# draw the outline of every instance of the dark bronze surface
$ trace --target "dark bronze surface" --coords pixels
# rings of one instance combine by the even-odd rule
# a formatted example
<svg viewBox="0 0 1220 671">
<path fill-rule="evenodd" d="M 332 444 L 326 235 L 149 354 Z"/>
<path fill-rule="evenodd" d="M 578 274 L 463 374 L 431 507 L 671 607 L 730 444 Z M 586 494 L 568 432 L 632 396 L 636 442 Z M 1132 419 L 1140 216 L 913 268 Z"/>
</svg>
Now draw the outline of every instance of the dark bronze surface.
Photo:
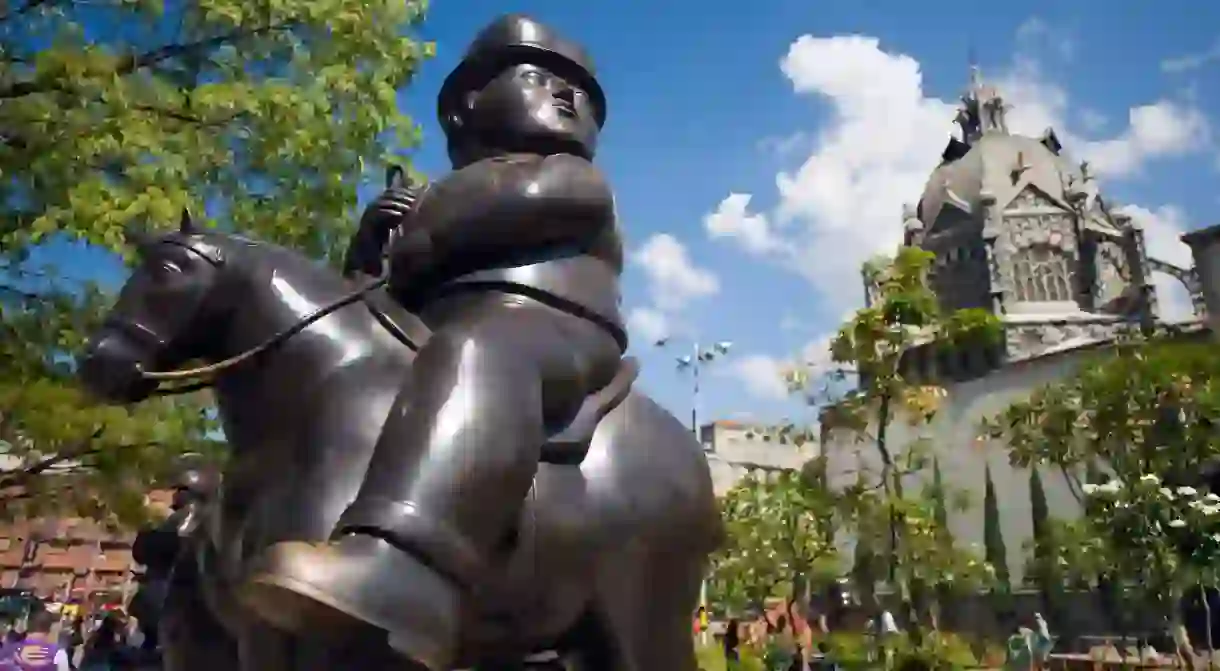
<svg viewBox="0 0 1220 671">
<path fill-rule="evenodd" d="M 680 422 L 631 386 L 635 376 L 618 307 L 622 251 L 611 190 L 592 161 L 606 103 L 581 50 L 530 19 L 507 16 L 485 30 L 445 86 L 440 105 L 455 171 L 424 190 L 395 177 L 364 218 L 342 277 L 292 251 L 190 226 L 142 245 L 142 260 L 79 363 L 85 386 L 112 402 L 138 402 L 187 361 L 206 360 L 232 454 L 220 490 L 175 570 L 164 619 L 224 632 L 243 669 L 302 669 L 306 658 L 363 660 L 339 665 L 405 668 L 407 658 L 434 669 L 515 665 L 531 653 L 553 649 L 580 668 L 694 671 L 690 622 L 707 556 L 720 538 L 720 525 L 702 447 Z M 363 276 L 380 273 L 383 245 L 389 244 L 389 295 Z"/>
</svg>

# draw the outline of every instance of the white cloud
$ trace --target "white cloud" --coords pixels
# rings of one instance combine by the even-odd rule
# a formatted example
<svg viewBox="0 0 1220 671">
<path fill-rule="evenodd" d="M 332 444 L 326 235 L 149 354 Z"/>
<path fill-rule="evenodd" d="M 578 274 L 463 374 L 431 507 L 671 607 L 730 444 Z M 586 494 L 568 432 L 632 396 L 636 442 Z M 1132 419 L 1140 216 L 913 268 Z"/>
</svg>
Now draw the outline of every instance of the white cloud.
<svg viewBox="0 0 1220 671">
<path fill-rule="evenodd" d="M 1099 174 L 1111 176 L 1125 176 L 1137 173 L 1143 165 L 1153 159 L 1189 153 L 1210 142 L 1210 129 L 1206 118 L 1198 109 L 1168 100 L 1163 100 L 1133 108 L 1128 113 L 1128 128 L 1117 137 L 1105 140 L 1080 143 L 1080 153 L 1098 168 Z"/>
<path fill-rule="evenodd" d="M 1189 225 L 1184 214 L 1179 208 L 1169 205 L 1159 207 L 1153 210 L 1131 204 L 1119 209 L 1144 227 L 1145 245 L 1149 257 L 1184 268 L 1192 267 L 1193 261 L 1189 247 L 1179 237 L 1187 231 Z M 1189 293 L 1178 279 L 1156 272 L 1154 279 L 1157 295 L 1160 318 L 1170 321 L 1179 321 L 1192 318 L 1193 314 Z"/>
<path fill-rule="evenodd" d="M 750 213 L 748 209 L 752 195 L 733 193 L 724 199 L 715 210 L 704 218 L 705 229 L 711 238 L 738 238 L 748 251 L 761 254 L 773 251 L 781 245 L 781 240 L 774 235 L 767 217 L 762 214 Z"/>
<path fill-rule="evenodd" d="M 673 318 L 684 310 L 690 302 L 710 297 L 719 292 L 719 279 L 710 270 L 697 266 L 692 260 L 685 246 L 674 236 L 667 234 L 655 234 L 646 240 L 642 246 L 630 255 L 630 260 L 640 268 L 646 277 L 651 306 L 634 308 L 628 315 L 628 326 L 632 333 L 653 342 L 670 334 Z"/>
<path fill-rule="evenodd" d="M 670 334 L 670 327 L 668 317 L 662 312 L 652 308 L 634 308 L 627 314 L 627 325 L 630 333 L 641 338 L 650 343 L 655 343 Z"/>
<path fill-rule="evenodd" d="M 1182 55 L 1166 59 L 1161 62 L 1161 69 L 1168 73 L 1181 73 L 1195 70 L 1220 60 L 1220 38 L 1217 38 L 1211 45 L 1200 52 Z"/>
<path fill-rule="evenodd" d="M 733 359 L 727 368 L 727 372 L 741 381 L 744 385 L 747 392 L 758 399 L 769 401 L 782 401 L 790 396 L 783 376 L 788 364 L 784 361 L 767 355 L 756 354 Z"/>
<path fill-rule="evenodd" d="M 719 279 L 709 270 L 695 266 L 684 245 L 671 234 L 654 234 L 632 256 L 632 260 L 639 265 L 649 280 L 650 294 L 655 305 L 662 310 L 679 310 L 692 300 L 711 296 L 719 291 Z"/>
<path fill-rule="evenodd" d="M 902 240 L 902 203 L 917 201 L 953 129 L 956 102 L 926 95 L 920 63 L 910 56 L 885 50 L 877 38 L 861 35 L 819 37 L 804 35 L 793 41 L 779 65 L 797 94 L 815 97 L 829 104 L 830 121 L 815 134 L 811 153 L 797 169 L 776 175 L 778 199 L 773 211 L 750 211 L 752 194 L 732 193 L 705 219 L 710 237 L 735 240 L 746 249 L 794 269 L 810 281 L 825 306 L 836 312 L 860 305 L 859 264 L 879 253 L 891 253 Z M 1128 124 L 1111 137 L 1098 139 L 1073 132 L 1078 113 L 1065 90 L 1048 79 L 1033 56 L 1021 53 L 1000 77 L 988 77 L 1013 106 L 1008 122 L 1013 132 L 1036 136 L 1052 125 L 1071 154 L 1090 161 L 1096 173 L 1119 177 L 1136 173 L 1150 160 L 1209 149 L 1206 118 L 1189 103 L 1162 100 L 1135 107 L 1128 112 Z M 1025 28 L 1025 43 L 1038 33 L 1037 23 Z"/>
</svg>

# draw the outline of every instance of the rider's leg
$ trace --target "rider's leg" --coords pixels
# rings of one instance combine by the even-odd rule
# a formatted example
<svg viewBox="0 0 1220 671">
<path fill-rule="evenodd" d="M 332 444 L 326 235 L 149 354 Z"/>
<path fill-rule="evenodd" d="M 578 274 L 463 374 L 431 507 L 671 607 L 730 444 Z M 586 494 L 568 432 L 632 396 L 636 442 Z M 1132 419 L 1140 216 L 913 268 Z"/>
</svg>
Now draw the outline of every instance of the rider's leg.
<svg viewBox="0 0 1220 671">
<path fill-rule="evenodd" d="M 359 494 L 338 525 L 337 541 L 327 545 L 288 543 L 273 548 L 259 588 L 247 591 L 249 605 L 274 617 L 279 610 L 283 625 L 299 629 L 325 622 L 334 627 L 344 616 L 385 630 L 412 657 L 434 668 L 447 666 L 456 634 L 457 591 L 475 586 L 491 553 L 511 535 L 537 468 L 540 449 L 549 432 L 560 429 L 574 414 L 585 396 L 614 377 L 621 353 L 613 337 L 591 323 L 516 297 L 500 297 L 463 310 L 444 325 L 422 349 L 386 424 Z"/>
</svg>

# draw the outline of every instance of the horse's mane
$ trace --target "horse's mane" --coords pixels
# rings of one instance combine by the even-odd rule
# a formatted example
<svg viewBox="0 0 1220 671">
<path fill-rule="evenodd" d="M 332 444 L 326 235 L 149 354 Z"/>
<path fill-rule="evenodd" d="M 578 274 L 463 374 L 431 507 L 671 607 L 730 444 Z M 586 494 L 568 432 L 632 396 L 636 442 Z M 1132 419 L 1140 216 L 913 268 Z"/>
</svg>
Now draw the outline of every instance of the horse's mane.
<svg viewBox="0 0 1220 671">
<path fill-rule="evenodd" d="M 326 278 L 342 284 L 342 277 L 338 270 L 317 259 L 312 258 L 299 251 L 277 244 L 251 238 L 241 234 L 215 229 L 207 229 L 186 234 L 170 233 L 167 238 L 178 236 L 185 241 L 193 238 L 217 247 L 236 263 L 250 270 L 262 268 L 249 268 L 251 264 L 274 270 L 285 270 L 292 276 Z"/>
</svg>

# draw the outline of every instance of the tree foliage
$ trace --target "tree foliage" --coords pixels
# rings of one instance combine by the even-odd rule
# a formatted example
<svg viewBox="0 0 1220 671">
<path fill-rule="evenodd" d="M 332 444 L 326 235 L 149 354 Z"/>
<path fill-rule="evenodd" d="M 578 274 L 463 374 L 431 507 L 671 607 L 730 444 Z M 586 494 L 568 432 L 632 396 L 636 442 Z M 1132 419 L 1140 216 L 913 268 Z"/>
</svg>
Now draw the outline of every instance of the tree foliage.
<svg viewBox="0 0 1220 671">
<path fill-rule="evenodd" d="M 769 598 L 778 596 L 797 598 L 813 582 L 833 579 L 839 572 L 839 558 L 834 543 L 834 529 L 841 518 L 838 498 L 832 494 L 814 467 L 801 471 L 751 472 L 720 500 L 728 542 L 713 558 L 711 577 L 714 602 L 731 613 L 759 607 Z"/>
<path fill-rule="evenodd" d="M 930 446 L 921 438 L 899 446 L 891 443 L 890 425 L 901 420 L 917 426 L 932 421 L 946 393 L 943 388 L 907 377 L 907 357 L 918 347 L 989 347 L 1001 334 L 998 320 L 985 310 L 945 310 L 927 282 L 934 255 L 918 248 L 903 247 L 894 258 L 876 260 L 865 267 L 866 282 L 871 286 L 870 301 L 842 326 L 830 344 L 831 359 L 838 368 L 829 374 L 832 379 L 854 378 L 855 385 L 822 411 L 822 424 L 834 434 L 854 436 L 858 442 L 869 446 L 881 464 L 880 473 L 869 474 L 874 480 L 849 493 L 855 535 L 885 563 L 885 576 L 903 597 L 913 622 L 928 612 L 924 600 L 930 586 L 943 590 L 950 579 L 969 585 L 987 572 L 981 560 L 954 546 L 938 507 L 946 493 L 943 482 L 931 492 L 908 493 L 903 482 L 910 477 L 925 474 L 932 465 Z M 814 376 L 790 376 L 790 380 L 808 386 Z"/>
<path fill-rule="evenodd" d="M 7 456 L 0 479 L 4 515 L 33 515 L 63 507 L 106 520 L 130 519 L 153 476 L 177 453 L 214 449 L 206 397 L 158 401 L 130 409 L 98 407 L 82 396 L 72 382 L 72 357 L 107 305 L 95 271 L 55 263 L 88 263 L 124 252 L 128 227 L 155 229 L 172 225 L 186 206 L 201 220 L 333 259 L 350 232 L 358 182 L 413 145 L 416 129 L 397 109 L 396 96 L 432 48 L 407 32 L 420 19 L 424 5 L 418 1 L 276 0 L 256 5 L 235 0 L 189 0 L 172 4 L 156 0 L 17 0 L 0 4 L 0 442 Z"/>
<path fill-rule="evenodd" d="M 1220 499 L 1203 497 L 1195 490 L 1202 465 L 1214 462 L 1220 450 L 1220 434 L 1215 430 L 1220 417 L 1220 360 L 1212 343 L 1194 342 L 1181 335 L 1132 333 L 1093 358 L 1065 379 L 1040 389 L 984 423 L 985 434 L 1006 444 L 1013 464 L 1027 467 L 1048 466 L 1059 469 L 1074 486 L 1084 515 L 1080 520 L 1051 520 L 1034 544 L 1034 567 L 1048 586 L 1090 584 L 1101 588 L 1118 612 L 1134 599 L 1143 609 L 1173 619 L 1179 615 L 1176 605 L 1186 583 L 1209 577 L 1206 568 L 1215 563 L 1220 536 L 1214 534 Z"/>
<path fill-rule="evenodd" d="M 1066 380 L 1037 389 L 1028 399 L 1015 403 L 983 424 L 989 438 L 1001 440 L 1008 448 L 1011 462 L 1022 467 L 1039 464 L 1061 468 L 1079 487 L 1081 474 L 1103 468 L 1127 484 L 1151 472 L 1170 482 L 1189 484 L 1197 481 L 1200 464 L 1210 463 L 1220 452 L 1220 396 L 1220 357 L 1216 357 L 1214 344 L 1184 341 L 1179 338 L 1147 338 L 1134 334 L 1084 364 Z"/>
</svg>

